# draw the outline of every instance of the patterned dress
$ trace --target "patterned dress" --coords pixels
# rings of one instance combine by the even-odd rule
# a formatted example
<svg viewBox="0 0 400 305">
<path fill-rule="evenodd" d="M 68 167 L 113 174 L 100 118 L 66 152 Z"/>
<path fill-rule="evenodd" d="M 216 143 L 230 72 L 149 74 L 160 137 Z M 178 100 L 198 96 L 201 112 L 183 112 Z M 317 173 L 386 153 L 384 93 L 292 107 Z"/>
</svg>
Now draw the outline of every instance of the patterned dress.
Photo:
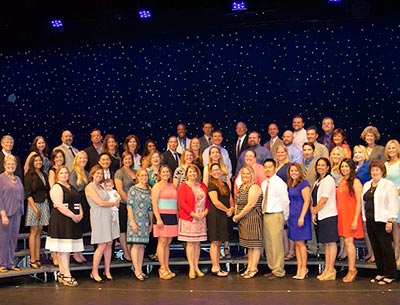
<svg viewBox="0 0 400 305">
<path fill-rule="evenodd" d="M 388 162 L 385 162 L 386 170 L 387 170 L 387 174 L 386 178 L 394 183 L 397 189 L 399 189 L 400 187 L 400 161 L 397 161 L 397 162 L 393 164 L 389 164 Z M 397 215 L 399 215 L 396 221 L 398 224 L 400 221 L 400 213 Z M 399 209 L 400 207 L 400 196 L 398 197 L 399 203 Z"/>
<path fill-rule="evenodd" d="M 261 205 L 262 207 L 263 194 L 261 193 L 258 199 L 256 204 L 248 214 L 240 220 L 238 224 L 239 238 L 239 242 L 240 246 L 247 248 L 253 248 L 262 247 L 263 236 L 262 235 L 262 214 Z M 237 207 L 237 214 L 241 212 L 244 208 L 248 202 L 249 189 L 252 185 L 246 186 L 248 187 L 242 185 L 239 189 L 237 194 L 235 200 Z"/>
<path fill-rule="evenodd" d="M 200 220 L 196 220 L 190 221 L 180 218 L 179 221 L 179 233 L 178 240 L 182 241 L 193 242 L 199 242 L 207 240 L 207 222 L 206 217 Z M 195 200 L 195 210 L 197 213 L 204 212 L 206 205 L 206 198 L 207 194 L 204 191 L 200 186 L 200 184 L 194 186 L 190 186 L 194 194 Z"/>
<path fill-rule="evenodd" d="M 128 216 L 127 231 L 127 242 L 135 244 L 147 244 L 149 241 L 149 228 L 150 226 L 149 211 L 152 211 L 150 192 L 150 189 L 143 189 L 136 186 L 132 186 L 128 193 L 128 199 L 127 206 L 132 209 L 135 222 L 138 228 L 138 233 L 134 233 Z"/>
</svg>

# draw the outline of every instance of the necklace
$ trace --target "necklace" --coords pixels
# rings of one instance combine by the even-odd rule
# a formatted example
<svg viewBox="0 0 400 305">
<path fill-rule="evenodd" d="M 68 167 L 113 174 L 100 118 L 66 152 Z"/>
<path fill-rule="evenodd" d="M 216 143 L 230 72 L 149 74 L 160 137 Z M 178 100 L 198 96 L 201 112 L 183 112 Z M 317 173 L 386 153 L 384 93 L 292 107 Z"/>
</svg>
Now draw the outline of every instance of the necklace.
<svg viewBox="0 0 400 305">
<path fill-rule="evenodd" d="M 6 175 L 12 183 L 16 183 L 17 181 L 17 179 L 14 174 L 6 174 Z"/>
</svg>

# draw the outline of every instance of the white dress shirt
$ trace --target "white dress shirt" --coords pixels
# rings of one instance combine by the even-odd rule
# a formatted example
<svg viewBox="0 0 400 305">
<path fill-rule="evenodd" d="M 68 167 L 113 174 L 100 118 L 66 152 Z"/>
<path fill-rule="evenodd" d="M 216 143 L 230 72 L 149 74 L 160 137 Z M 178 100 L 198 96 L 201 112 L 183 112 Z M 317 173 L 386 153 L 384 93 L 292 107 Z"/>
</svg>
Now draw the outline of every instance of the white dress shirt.
<svg viewBox="0 0 400 305">
<path fill-rule="evenodd" d="M 266 213 L 276 213 L 283 212 L 284 218 L 286 220 L 288 220 L 289 212 L 289 203 L 288 188 L 285 182 L 277 175 L 273 175 L 272 177 L 268 178 L 261 184 L 261 188 L 263 193 L 264 198 L 267 196 L 267 208 Z M 265 194 L 267 183 L 268 185 L 268 194 Z M 262 207 L 263 212 L 265 207 Z M 264 199 L 263 203 L 264 206 Z"/>
</svg>

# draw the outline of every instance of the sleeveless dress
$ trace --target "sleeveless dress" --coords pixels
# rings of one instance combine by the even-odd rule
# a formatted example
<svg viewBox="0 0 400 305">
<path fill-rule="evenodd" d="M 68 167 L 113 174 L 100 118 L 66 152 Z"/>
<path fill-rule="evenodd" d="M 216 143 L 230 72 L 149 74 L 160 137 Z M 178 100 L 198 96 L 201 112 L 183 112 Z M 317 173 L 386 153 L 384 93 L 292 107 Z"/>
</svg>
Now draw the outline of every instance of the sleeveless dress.
<svg viewBox="0 0 400 305">
<path fill-rule="evenodd" d="M 81 228 L 79 224 L 75 223 L 71 218 L 64 215 L 56 208 L 53 208 L 51 212 L 50 222 L 46 242 L 46 249 L 56 252 L 80 252 L 84 250 Z M 64 205 L 75 214 L 79 214 L 80 202 L 80 196 L 78 191 L 72 185 L 70 189 L 58 183 L 62 187 Z"/>
<path fill-rule="evenodd" d="M 127 225 L 127 242 L 134 244 L 147 244 L 149 241 L 149 228 L 150 226 L 149 211 L 152 211 L 151 198 L 149 189 L 143 189 L 133 185 L 130 189 L 128 193 L 127 207 L 132 209 L 135 222 L 138 228 L 138 233 L 134 233 L 128 216 Z"/>
<path fill-rule="evenodd" d="M 178 229 L 177 206 L 177 191 L 172 183 L 168 183 L 165 187 L 161 188 L 158 201 L 158 206 L 159 212 L 164 224 L 163 228 L 159 228 L 156 224 L 155 217 L 153 220 L 153 233 L 154 237 L 174 237 L 178 236 Z"/>
<path fill-rule="evenodd" d="M 239 242 L 240 246 L 247 248 L 253 248 L 262 247 L 263 240 L 262 231 L 262 212 L 261 207 L 263 198 L 263 194 L 261 193 L 258 199 L 256 204 L 248 214 L 240 220 L 238 224 L 239 238 Z M 249 190 L 252 185 L 245 187 L 242 185 L 239 189 L 235 200 L 237 207 L 237 214 L 242 211 L 248 202 L 248 196 Z"/>
<path fill-rule="evenodd" d="M 357 227 L 356 231 L 351 229 L 351 225 L 354 217 L 356 206 L 356 199 L 355 194 L 350 195 L 349 188 L 345 179 L 341 179 L 338 184 L 336 191 L 336 199 L 338 214 L 338 230 L 339 236 L 346 237 L 353 237 L 359 239 L 364 237 L 362 225 L 361 212 L 358 220 Z"/>
<path fill-rule="evenodd" d="M 178 240 L 182 241 L 193 242 L 199 242 L 207 240 L 207 222 L 206 217 L 200 220 L 196 220 L 190 221 L 180 218 L 179 219 Z M 206 198 L 207 194 L 204 191 L 200 186 L 200 184 L 194 186 L 190 186 L 194 194 L 195 200 L 195 212 L 203 212 L 206 207 Z"/>
<path fill-rule="evenodd" d="M 113 219 L 113 211 L 111 207 L 102 207 L 96 204 L 91 198 L 87 197 L 87 200 L 90 206 L 90 221 L 92 230 L 91 237 L 91 244 L 98 244 L 112 241 L 120 236 L 119 223 L 119 218 Z M 92 181 L 86 187 L 93 188 L 101 199 L 107 201 L 109 200 L 109 195 L 105 189 L 99 190 Z"/>
<path fill-rule="evenodd" d="M 387 170 L 387 174 L 386 178 L 394 183 L 397 189 L 399 189 L 400 187 L 400 161 L 390 165 L 388 162 L 385 162 L 386 170 Z M 396 223 L 400 223 L 400 213 L 397 215 L 399 215 L 396 221 Z M 399 210 L 400 208 L 400 196 L 398 197 L 399 203 Z"/>
<path fill-rule="evenodd" d="M 308 240 L 312 239 L 311 213 L 309 208 L 307 211 L 304 218 L 304 225 L 301 227 L 298 226 L 298 219 L 302 211 L 304 202 L 302 195 L 302 190 L 306 187 L 310 187 L 308 180 L 303 180 L 295 187 L 289 187 L 288 191 L 290 203 L 289 208 L 289 216 L 288 220 L 289 234 L 289 239 L 295 241 Z"/>
<path fill-rule="evenodd" d="M 207 225 L 208 241 L 227 241 L 233 239 L 233 225 L 231 217 L 227 217 L 226 213 L 216 208 L 211 202 L 209 210 L 207 217 Z M 218 200 L 223 203 L 225 207 L 230 208 L 230 201 L 229 203 L 230 195 L 230 191 L 226 195 L 222 195 L 219 189 L 214 183 L 210 181 L 208 185 L 208 192 L 217 191 Z M 228 184 L 224 182 L 225 188 L 229 190 Z"/>
</svg>

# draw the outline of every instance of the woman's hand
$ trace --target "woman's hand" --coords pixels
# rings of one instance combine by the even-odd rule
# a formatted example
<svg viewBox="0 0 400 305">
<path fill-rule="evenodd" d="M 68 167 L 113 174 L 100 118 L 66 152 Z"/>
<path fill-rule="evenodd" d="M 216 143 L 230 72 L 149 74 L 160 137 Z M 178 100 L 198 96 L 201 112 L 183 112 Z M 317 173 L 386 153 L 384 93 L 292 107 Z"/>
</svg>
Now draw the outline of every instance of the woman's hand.
<svg viewBox="0 0 400 305">
<path fill-rule="evenodd" d="M 393 228 L 393 224 L 392 222 L 388 222 L 387 224 L 386 222 L 385 229 L 387 233 L 391 233 Z"/>
<path fill-rule="evenodd" d="M 304 226 L 304 218 L 303 217 L 299 217 L 298 222 L 298 227 L 300 228 Z"/>
<path fill-rule="evenodd" d="M 132 230 L 136 235 L 139 231 L 138 226 L 135 224 L 133 224 L 132 226 Z"/>
<path fill-rule="evenodd" d="M 7 216 L 8 215 L 3 215 L 1 218 L 2 224 L 5 228 L 6 227 L 9 225 L 9 220 Z"/>
<path fill-rule="evenodd" d="M 240 217 L 239 219 L 238 215 L 234 215 L 236 216 L 232 216 L 234 217 L 232 218 L 233 222 L 238 223 L 240 221 Z"/>
<path fill-rule="evenodd" d="M 33 212 L 35 212 L 35 217 L 37 221 L 38 219 L 38 222 L 41 218 L 41 214 L 39 210 L 37 209 Z"/>
<path fill-rule="evenodd" d="M 161 218 L 159 219 L 157 219 L 157 224 L 156 222 L 157 225 L 160 229 L 163 228 L 164 224 Z"/>
<path fill-rule="evenodd" d="M 312 217 L 312 221 L 315 226 L 317 223 L 317 218 L 316 214 L 313 214 Z"/>
<path fill-rule="evenodd" d="M 351 228 L 354 232 L 356 230 L 358 225 L 358 221 L 357 220 L 353 220 L 352 225 L 351 223 Z"/>
</svg>

